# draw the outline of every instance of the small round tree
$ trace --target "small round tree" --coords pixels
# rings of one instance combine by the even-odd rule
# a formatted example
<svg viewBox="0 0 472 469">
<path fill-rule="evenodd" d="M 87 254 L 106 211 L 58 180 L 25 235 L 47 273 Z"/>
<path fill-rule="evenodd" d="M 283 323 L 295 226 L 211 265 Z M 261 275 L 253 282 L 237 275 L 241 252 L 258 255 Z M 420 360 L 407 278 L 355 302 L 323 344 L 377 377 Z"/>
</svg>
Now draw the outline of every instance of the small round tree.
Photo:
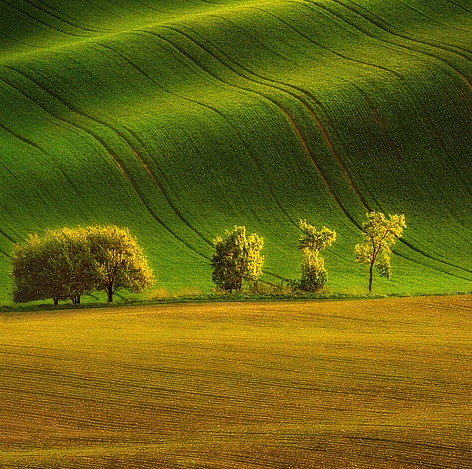
<svg viewBox="0 0 472 469">
<path fill-rule="evenodd" d="M 306 222 L 306 220 L 300 220 L 299 224 L 302 234 L 299 240 L 298 248 L 302 252 L 304 259 L 301 268 L 301 277 L 297 283 L 298 288 L 303 291 L 313 292 L 317 292 L 323 289 L 328 279 L 328 274 L 324 264 L 324 260 L 319 254 L 321 250 L 333 244 L 336 239 L 336 232 L 325 227 L 318 231 L 316 227 Z"/>
<path fill-rule="evenodd" d="M 246 230 L 245 226 L 235 226 L 232 232 L 225 230 L 225 237 L 216 237 L 213 243 L 215 251 L 211 259 L 211 264 L 213 269 L 212 276 L 213 281 L 221 290 L 230 291 L 241 291 L 244 281 L 250 282 L 255 287 L 262 272 L 262 268 L 264 259 L 260 252 L 263 247 L 263 239 L 255 233 L 246 238 Z"/>
</svg>

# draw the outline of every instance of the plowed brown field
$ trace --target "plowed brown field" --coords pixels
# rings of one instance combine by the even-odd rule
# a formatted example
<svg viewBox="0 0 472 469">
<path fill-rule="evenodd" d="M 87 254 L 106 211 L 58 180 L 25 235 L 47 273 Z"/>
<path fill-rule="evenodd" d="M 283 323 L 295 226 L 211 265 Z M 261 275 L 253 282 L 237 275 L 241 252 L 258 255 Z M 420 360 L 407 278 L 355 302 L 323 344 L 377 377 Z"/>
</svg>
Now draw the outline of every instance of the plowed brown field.
<svg viewBox="0 0 472 469">
<path fill-rule="evenodd" d="M 465 296 L 333 302 L 241 303 L 174 305 L 0 315 L 0 467 L 31 468 L 337 468 L 472 468 L 472 297 Z"/>
</svg>

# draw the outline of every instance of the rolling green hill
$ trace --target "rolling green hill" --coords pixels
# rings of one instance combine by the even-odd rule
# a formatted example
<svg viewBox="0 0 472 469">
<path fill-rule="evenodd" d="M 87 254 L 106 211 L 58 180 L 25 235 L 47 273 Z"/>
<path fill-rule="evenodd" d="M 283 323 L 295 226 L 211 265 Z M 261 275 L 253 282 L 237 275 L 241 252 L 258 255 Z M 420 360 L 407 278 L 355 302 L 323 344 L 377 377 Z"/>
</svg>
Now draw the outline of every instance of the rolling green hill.
<svg viewBox="0 0 472 469">
<path fill-rule="evenodd" d="M 265 281 L 298 276 L 297 223 L 300 218 L 338 230 L 338 241 L 326 255 L 331 291 L 366 292 L 366 270 L 354 262 L 353 245 L 361 240 L 359 228 L 368 209 L 405 214 L 408 226 L 403 241 L 396 243 L 392 281 L 376 280 L 373 288 L 379 292 L 431 293 L 469 290 L 472 280 L 472 0 L 354 0 L 290 1 L 224 0 L 217 2 L 190 0 L 44 0 L 1 0 L 0 5 L 0 301 L 9 302 L 7 271 L 13 243 L 22 241 L 30 232 L 42 233 L 46 228 L 95 224 L 128 226 L 145 250 L 161 287 L 176 291 L 185 288 L 212 289 L 209 261 L 212 238 L 238 223 L 265 237 Z"/>
</svg>

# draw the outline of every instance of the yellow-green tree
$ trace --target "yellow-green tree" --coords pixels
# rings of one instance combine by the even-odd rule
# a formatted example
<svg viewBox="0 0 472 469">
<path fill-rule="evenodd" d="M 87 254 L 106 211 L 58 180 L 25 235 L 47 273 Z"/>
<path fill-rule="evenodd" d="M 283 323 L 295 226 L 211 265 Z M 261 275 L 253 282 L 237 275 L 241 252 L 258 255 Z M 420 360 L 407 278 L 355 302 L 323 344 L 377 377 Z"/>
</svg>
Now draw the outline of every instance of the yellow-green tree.
<svg viewBox="0 0 472 469">
<path fill-rule="evenodd" d="M 52 298 L 55 305 L 63 296 L 63 292 L 60 284 L 56 284 L 54 272 L 49 264 L 49 257 L 46 253 L 46 247 L 42 240 L 36 235 L 30 235 L 24 243 L 15 245 L 12 255 L 12 262 L 10 275 L 12 279 L 12 294 L 14 302 L 21 303 Z"/>
<path fill-rule="evenodd" d="M 389 279 L 391 275 L 391 268 L 390 257 L 391 251 L 390 247 L 394 244 L 396 238 L 400 238 L 406 225 L 404 215 L 391 215 L 387 218 L 384 213 L 374 212 L 367 213 L 367 219 L 362 226 L 362 231 L 364 238 L 364 242 L 355 246 L 356 261 L 360 263 L 369 265 L 369 293 L 372 294 L 373 272 L 375 266 L 380 275 Z"/>
<path fill-rule="evenodd" d="M 63 297 L 70 298 L 74 304 L 80 304 L 81 295 L 92 293 L 95 289 L 95 278 L 94 265 L 90 247 L 85 235 L 85 230 L 81 229 L 75 230 L 64 228 L 63 229 L 54 231 L 48 231 L 46 235 L 51 251 L 49 258 L 49 262 L 55 274 L 63 292 Z"/>
<path fill-rule="evenodd" d="M 260 253 L 263 246 L 263 238 L 256 234 L 252 234 L 246 237 L 246 230 L 245 226 L 234 226 L 232 233 L 226 229 L 224 237 L 216 237 L 213 243 L 215 250 L 211 259 L 211 264 L 213 268 L 212 277 L 213 282 L 221 289 L 229 292 L 236 291 L 241 291 L 244 281 L 249 282 L 253 286 L 257 285 L 258 280 L 262 273 L 264 258 Z"/>
<path fill-rule="evenodd" d="M 119 288 L 135 292 L 139 292 L 154 283 L 153 275 L 139 246 L 128 230 L 115 227 L 89 227 L 74 229 L 48 230 L 44 236 L 30 235 L 24 244 L 15 246 L 12 259 L 11 277 L 13 281 L 13 300 L 18 303 L 52 298 L 55 305 L 61 300 L 70 298 L 74 304 L 80 304 L 81 296 L 101 289 L 106 290 L 109 302 L 113 300 L 113 295 Z"/>
<path fill-rule="evenodd" d="M 300 220 L 299 225 L 302 234 L 299 240 L 298 247 L 304 257 L 301 267 L 301 277 L 297 283 L 297 287 L 301 290 L 311 292 L 316 292 L 321 290 L 327 282 L 328 278 L 328 274 L 324 263 L 324 259 L 320 255 L 320 250 L 326 248 L 334 243 L 336 239 L 336 232 L 325 227 L 319 230 L 314 226 L 310 224 L 305 220 Z"/>
<path fill-rule="evenodd" d="M 94 290 L 93 266 L 90 251 L 83 230 L 72 230 L 65 228 L 61 230 L 48 230 L 44 236 L 30 235 L 24 244 L 15 246 L 12 258 L 13 300 L 17 302 L 27 302 L 52 298 L 56 306 L 60 300 L 70 298 L 74 304 L 79 304 L 81 296 Z"/>
<path fill-rule="evenodd" d="M 112 303 L 114 293 L 119 290 L 124 289 L 132 292 L 139 293 L 144 289 L 154 284 L 154 279 L 152 271 L 149 267 L 145 257 L 135 238 L 130 234 L 128 229 L 114 226 L 95 226 L 86 228 L 86 238 L 89 244 L 94 266 L 94 278 L 96 289 L 103 290 L 107 293 L 108 301 Z"/>
</svg>

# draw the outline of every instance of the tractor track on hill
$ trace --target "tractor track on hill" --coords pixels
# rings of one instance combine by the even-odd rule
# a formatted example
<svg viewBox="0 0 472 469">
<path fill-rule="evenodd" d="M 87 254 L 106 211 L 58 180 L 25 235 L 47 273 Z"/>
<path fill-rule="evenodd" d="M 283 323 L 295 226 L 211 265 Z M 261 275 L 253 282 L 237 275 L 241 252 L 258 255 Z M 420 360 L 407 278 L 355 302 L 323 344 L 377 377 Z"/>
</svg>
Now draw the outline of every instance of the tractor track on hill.
<svg viewBox="0 0 472 469">
<path fill-rule="evenodd" d="M 193 103 L 211 111 L 219 116 L 228 123 L 230 123 L 226 115 L 214 106 L 205 103 L 199 100 L 174 92 L 168 90 L 127 56 L 108 45 L 97 43 L 115 53 L 128 63 L 155 85 L 166 93 L 187 103 Z M 212 241 L 188 222 L 183 215 L 163 189 L 154 173 L 150 169 L 144 160 L 139 156 L 137 151 L 133 148 L 133 152 L 155 183 L 174 211 L 188 227 L 195 231 L 195 233 L 209 245 L 213 245 Z M 282 212 L 290 219 L 290 218 L 284 207 L 279 203 L 275 195 L 269 187 L 266 188 L 272 192 L 273 197 Z M 160 36 L 156 36 L 165 41 L 173 47 L 177 48 L 173 43 Z M 190 56 L 186 54 L 180 49 L 178 49 L 180 53 L 184 54 L 188 59 L 195 63 Z M 132 133 L 135 139 L 139 139 L 135 132 L 128 128 L 128 132 Z M 210 75 L 216 80 L 220 81 L 214 75 Z M 244 138 L 240 140 L 244 143 Z M 221 82 L 229 86 L 227 83 Z"/>
<path fill-rule="evenodd" d="M 120 136 L 125 139 L 130 147 L 132 152 L 140 164 L 152 180 L 154 184 L 165 199 L 170 207 L 181 221 L 198 236 L 206 242 L 207 244 L 212 245 L 211 241 L 207 238 L 193 226 L 188 221 L 170 198 L 162 186 L 154 173 L 149 168 L 145 161 L 138 153 L 136 149 L 132 147 L 130 142 L 120 133 Z M 123 54 L 110 46 L 102 44 L 97 42 L 96 44 L 109 50 L 118 55 L 144 76 L 157 86 L 170 95 L 174 96 L 187 101 L 188 102 L 193 102 L 202 106 L 202 107 L 206 107 L 221 115 L 221 114 L 212 107 L 203 105 L 195 100 L 187 99 L 180 96 L 167 90 L 136 64 Z M 137 138 L 136 132 L 132 132 L 130 128 L 127 128 L 128 132 L 132 133 L 135 138 Z M 204 256 L 203 257 L 208 258 L 208 256 Z"/>
<path fill-rule="evenodd" d="M 357 29 L 363 34 L 376 40 L 402 48 L 408 51 L 427 56 L 435 59 L 444 63 L 452 69 L 463 78 L 465 75 L 456 67 L 439 55 L 435 54 L 431 51 L 429 52 L 423 49 L 418 49 L 418 45 L 428 46 L 434 50 L 442 50 L 449 53 L 457 55 L 470 62 L 471 58 L 454 48 L 450 48 L 445 44 L 429 42 L 420 37 L 413 37 L 406 35 L 394 31 L 394 28 L 384 21 L 374 15 L 374 19 L 368 14 L 367 9 L 365 16 L 355 8 L 351 7 L 339 0 L 334 0 L 334 2 L 349 10 L 363 19 L 367 21 L 376 28 L 390 36 L 406 41 L 406 45 L 400 41 L 390 40 L 384 37 L 377 35 L 372 32 L 362 28 L 357 24 L 352 23 L 340 14 L 335 13 L 328 9 L 327 10 L 331 12 L 343 21 Z M 472 54 L 472 50 L 465 50 L 465 52 Z M 470 81 L 466 78 L 465 81 L 470 86 Z M 361 7 L 359 11 L 363 11 Z"/>
<path fill-rule="evenodd" d="M 221 63 L 226 68 L 241 78 L 248 81 L 272 88 L 287 94 L 305 107 L 312 116 L 316 118 L 315 122 L 319 125 L 319 129 L 328 147 L 334 150 L 334 147 L 331 142 L 319 119 L 311 108 L 301 99 L 292 92 L 286 90 L 283 85 L 290 86 L 267 78 L 257 74 L 246 68 L 242 65 L 233 61 L 220 49 L 215 44 L 213 47 L 218 48 L 218 52 L 224 56 L 227 61 L 223 61 L 210 52 L 205 46 L 180 30 L 169 28 L 185 37 Z M 295 120 L 288 110 L 281 105 L 277 100 L 268 94 L 258 92 L 248 87 L 242 87 L 224 80 L 224 83 L 244 91 L 255 94 L 269 101 L 278 108 L 281 113 L 285 116 L 293 129 L 306 153 L 317 170 L 328 191 L 342 211 L 351 222 L 356 224 L 350 213 L 344 206 L 330 185 L 328 179 L 314 158 L 310 149 L 302 132 L 297 125 Z M 256 78 L 249 78 L 237 70 L 237 66 L 242 69 L 251 76 Z M 215 78 L 222 81 L 206 68 L 201 65 L 198 65 Z M 233 65 L 227 63 L 232 61 Z M 191 58 L 194 62 L 196 59 Z"/>
<path fill-rule="evenodd" d="M 18 242 L 11 236 L 2 229 L 4 228 L 0 228 L 0 235 L 4 237 L 6 239 L 11 243 L 14 245 Z M 0 248 L 0 253 L 4 255 L 6 258 L 11 259 L 12 257 L 11 253 L 9 253 L 4 250 Z"/>
<path fill-rule="evenodd" d="M 299 34 L 311 42 L 346 60 L 377 68 L 386 72 L 393 74 L 406 85 L 406 80 L 401 74 L 388 68 L 349 57 L 345 55 L 321 45 L 314 41 L 310 38 L 279 18 L 277 19 L 293 29 Z M 411 243 L 400 237 L 399 241 L 414 251 L 430 259 L 448 266 L 453 267 L 468 273 L 472 273 L 472 270 L 464 268 L 455 264 L 449 262 L 427 253 Z M 409 51 L 430 56 L 445 63 L 464 79 L 470 88 L 471 84 L 467 79 L 460 71 L 444 60 L 432 54 L 428 54 L 406 46 L 400 46 Z M 356 187 L 352 185 L 367 211 L 372 211 Z M 377 40 L 394 45 L 399 45 L 395 42 L 387 41 L 371 35 L 364 31 L 359 29 L 359 31 Z M 343 21 L 358 30 L 357 26 L 349 22 L 340 15 L 335 15 Z M 419 114 L 426 116 L 429 126 L 433 126 L 433 122 L 427 113 L 423 112 Z M 339 161 L 344 173 L 349 176 L 348 172 L 341 161 Z M 314 5 L 333 13 L 330 9 L 324 7 L 324 5 L 316 4 Z M 443 154 L 448 153 L 440 141 L 437 142 L 442 148 Z"/>
<path fill-rule="evenodd" d="M 288 112 L 279 106 L 274 101 L 251 90 L 236 86 L 230 83 L 223 81 L 199 64 L 189 55 L 167 38 L 153 32 L 147 31 L 140 31 L 143 33 L 149 34 L 165 42 L 178 51 L 189 60 L 200 68 L 215 80 L 227 86 L 255 94 L 268 100 L 273 104 L 277 105 L 280 110 L 287 116 L 289 116 Z M 110 47 L 115 53 L 120 55 L 137 69 L 141 73 L 167 93 L 185 101 L 195 103 L 216 113 L 227 121 L 227 117 L 220 111 L 213 106 L 206 105 L 200 101 L 183 96 L 174 92 L 170 92 L 161 85 L 128 58 Z M 142 164 L 147 170 L 151 176 L 155 181 L 157 185 L 159 185 L 155 176 L 148 168 L 145 162 L 139 156 L 136 151 L 134 156 L 138 157 Z M 279 204 L 274 194 L 274 199 L 288 219 L 296 226 L 296 222 L 289 216 L 285 208 Z M 212 245 L 211 241 L 189 224 L 186 222 L 190 228 L 194 230 L 202 239 L 210 245 Z M 264 272 L 269 275 L 279 278 L 283 278 L 267 269 Z M 178 214 L 177 209 L 173 207 L 173 203 L 168 199 L 169 204 L 170 204 Z M 173 30 L 181 34 L 184 34 L 179 31 Z M 137 135 L 133 132 L 136 139 Z M 294 122 L 292 118 L 290 118 L 292 122 Z M 163 193 L 165 192 L 161 189 Z"/>
<path fill-rule="evenodd" d="M 10 129 L 0 123 L 0 128 L 2 128 L 17 139 L 29 146 L 39 151 L 43 156 L 47 158 L 52 162 L 56 163 L 44 149 L 39 145 L 29 139 Z M 63 178 L 67 181 L 69 185 L 74 191 L 76 197 L 84 203 L 86 203 L 81 193 L 76 184 L 63 168 L 62 165 L 55 164 L 56 169 L 59 171 Z M 19 92 L 18 88 L 12 88 L 14 89 Z M 0 79 L 3 83 L 7 83 L 1 79 Z M 5 165 L 0 162 L 5 168 L 6 169 Z"/>
<path fill-rule="evenodd" d="M 425 39 L 423 36 L 417 35 L 406 34 L 400 31 L 391 24 L 384 20 L 368 9 L 359 5 L 352 1 L 347 0 L 333 0 L 334 2 L 361 17 L 378 28 L 392 35 L 399 37 L 415 44 L 421 44 L 461 55 L 464 53 L 472 54 L 472 49 L 466 49 L 459 46 L 440 41 L 434 41 Z M 442 25 L 444 29 L 448 28 L 452 29 L 450 25 L 443 23 Z M 420 10 L 415 10 L 423 16 L 427 16 Z M 455 29 L 468 33 L 468 31 L 464 29 L 454 28 Z M 407 8 L 414 9 L 411 5 L 404 4 Z M 463 57 L 469 60 L 472 58 L 464 56 Z M 394 32 L 396 28 L 398 32 Z"/>
<path fill-rule="evenodd" d="M 359 225 L 344 206 L 330 185 L 326 176 L 314 158 L 304 137 L 290 113 L 273 98 L 266 94 L 262 94 L 253 90 L 249 87 L 242 87 L 221 79 L 206 67 L 199 63 L 183 49 L 177 45 L 168 38 L 153 31 L 146 30 L 140 32 L 152 35 L 164 41 L 174 48 L 180 53 L 214 79 L 223 84 L 248 93 L 254 94 L 267 100 L 277 107 L 282 114 L 286 117 L 294 130 L 307 154 L 323 180 L 329 192 L 337 204 L 349 220 L 359 228 Z M 302 100 L 294 94 L 283 88 L 283 83 L 268 79 L 256 74 L 248 69 L 245 69 L 246 72 L 264 81 L 260 82 L 249 79 L 244 75 L 238 72 L 236 68 L 228 65 L 227 61 L 223 62 L 204 47 L 203 45 L 180 30 L 172 27 L 162 27 L 173 31 L 185 37 L 221 63 L 225 67 L 243 79 L 271 87 L 288 94 L 299 101 L 309 110 L 310 114 L 317 124 L 324 139 L 328 147 L 337 157 L 339 164 L 341 162 L 331 141 L 321 122 L 312 109 Z M 150 80 L 166 92 L 181 99 L 199 104 L 212 110 L 227 119 L 222 113 L 212 106 L 209 106 L 193 99 L 188 98 L 174 92 L 170 92 L 163 87 L 153 78 L 128 58 L 111 47 L 99 44 L 111 50 L 119 55 Z M 245 68 L 240 64 L 234 64 L 238 67 Z M 276 275 L 268 271 L 265 272 L 271 275 Z M 208 242 L 206 238 L 201 235 L 204 240 Z M 272 82 L 268 86 L 266 82 Z M 296 221 L 291 221 L 295 225 Z M 288 213 L 283 209 L 284 213 Z"/>
<path fill-rule="evenodd" d="M 384 132 L 382 136 L 388 140 L 390 146 L 394 151 L 400 161 L 401 156 L 397 146 L 392 138 L 387 131 L 386 125 L 383 121 L 369 96 L 355 80 L 349 80 L 343 77 L 339 78 L 335 75 L 332 75 L 353 87 L 362 95 L 369 105 L 377 121 Z M 303 33 L 292 25 L 271 12 L 261 9 L 261 11 L 269 15 L 310 43 L 324 50 L 349 62 L 360 63 L 363 65 L 375 67 L 375 65 L 365 62 L 359 62 L 327 47 L 315 41 L 309 36 Z M 346 167 L 324 129 L 321 129 L 324 137 L 342 170 L 346 178 L 359 199 L 368 211 L 372 211 L 365 198 L 355 184 Z M 326 108 L 307 91 L 301 88 L 297 88 L 303 94 L 305 94 L 314 99 L 318 106 L 322 108 L 325 115 L 328 115 Z M 312 114 L 314 119 L 320 128 L 321 123 L 316 115 Z M 311 59 L 315 60 L 317 55 L 307 54 Z M 357 228 L 360 228 L 360 224 L 356 222 Z M 336 126 L 331 125 L 331 129 Z"/>
<path fill-rule="evenodd" d="M 26 3 L 32 7 L 32 8 L 42 12 L 48 16 L 65 24 L 74 28 L 85 31 L 97 33 L 102 33 L 108 30 L 100 29 L 93 29 L 88 27 L 88 26 L 75 21 L 73 18 L 46 4 L 42 0 L 37 0 L 38 5 L 30 0 L 22 0 Z M 37 18 L 33 15 L 30 15 L 19 8 L 18 11 L 19 11 L 31 18 Z M 41 23 L 47 26 L 57 29 L 52 26 L 45 23 L 43 22 Z M 12 5 L 4 0 L 0 0 L 6 3 L 11 6 Z M 63 32 L 65 31 L 59 30 L 57 30 Z"/>
<path fill-rule="evenodd" d="M 188 248 L 206 259 L 208 257 L 197 250 L 183 239 L 160 218 L 151 207 L 130 175 L 124 168 L 123 164 L 114 156 L 114 151 L 108 144 L 104 138 L 100 137 L 97 133 L 90 130 L 87 126 L 79 124 L 71 120 L 65 120 L 63 116 L 59 116 L 54 114 L 43 107 L 44 111 L 48 113 L 53 117 L 81 130 L 85 132 L 99 142 L 102 147 L 106 150 L 108 155 L 115 166 L 130 184 L 134 191 L 140 199 L 146 209 L 157 223 L 161 224 L 165 229 Z M 131 153 L 135 156 L 128 142 L 115 130 L 108 125 L 82 113 L 72 107 L 59 97 L 50 91 L 44 88 L 29 77 L 12 67 L 2 64 L 2 66 L 15 72 L 32 82 L 33 84 L 58 101 L 64 106 L 78 115 L 84 117 L 109 129 L 125 141 Z M 13 87 L 19 92 L 29 99 L 32 99 L 16 86 L 7 82 L 2 77 L 2 81 Z M 39 106 L 38 102 L 32 101 Z"/>
<path fill-rule="evenodd" d="M 1 166 L 6 170 L 19 185 L 24 189 L 25 193 L 30 193 L 32 192 L 35 197 L 39 200 L 44 201 L 44 200 L 41 194 L 37 191 L 36 187 L 31 188 L 31 186 L 25 186 L 25 184 L 21 182 L 17 175 L 9 168 L 2 162 L 0 162 Z M 7 131 L 9 130 L 1 124 L 0 123 L 0 127 Z M 17 136 L 12 132 L 8 132 L 12 135 Z M 14 241 L 15 244 L 18 241 Z"/>
<path fill-rule="evenodd" d="M 318 7 L 326 10 L 335 15 L 340 19 L 358 30 L 367 36 L 385 43 L 394 45 L 414 53 L 430 57 L 443 63 L 451 69 L 466 83 L 468 87 L 472 89 L 472 84 L 466 76 L 457 68 L 443 58 L 431 52 L 430 53 L 423 50 L 419 50 L 413 46 L 408 46 L 376 36 L 369 32 L 348 21 L 341 15 L 335 13 L 323 5 L 317 4 L 313 4 Z M 402 238 L 399 241 L 414 251 L 430 259 L 448 266 L 453 267 L 468 273 L 472 273 L 472 269 L 467 269 L 439 258 L 428 253 Z M 349 9 L 370 22 L 375 26 L 387 33 L 410 42 L 421 44 L 420 40 L 415 41 L 409 37 L 394 33 L 381 25 L 381 20 L 378 22 L 372 22 L 371 19 L 363 16 L 356 10 L 347 6 L 342 2 L 338 0 L 333 1 Z M 344 58 L 368 65 L 380 68 L 395 75 L 406 84 L 404 77 L 400 74 L 390 69 L 373 64 L 371 64 L 342 56 Z M 443 155 L 448 153 L 442 142 L 438 140 L 437 143 L 442 149 Z M 421 115 L 426 116 L 429 126 L 433 126 L 432 119 L 423 111 Z M 423 44 L 437 49 L 439 46 L 425 42 Z M 448 52 L 462 55 L 454 50 L 444 49 Z M 468 59 L 464 55 L 463 58 Z M 435 134 L 439 137 L 439 133 Z"/>
<path fill-rule="evenodd" d="M 248 69 L 241 64 L 232 61 L 218 46 L 214 45 L 226 60 L 222 61 L 199 42 L 182 31 L 173 27 L 164 27 L 184 36 L 219 61 L 225 67 L 242 78 L 262 85 L 271 87 L 288 94 L 299 101 L 308 111 L 317 125 L 326 143 L 335 157 L 350 185 L 368 212 L 371 210 L 366 201 L 354 184 L 348 172 L 323 126 L 319 118 L 305 100 L 301 99 L 297 94 L 287 91 L 286 87 L 291 88 L 311 98 L 322 108 L 321 103 L 308 91 L 295 86 L 262 76 Z M 228 85 L 235 87 L 244 91 L 254 93 L 271 101 L 287 117 L 298 137 L 303 147 L 317 169 L 328 190 L 337 204 L 349 219 L 360 229 L 360 225 L 352 216 L 332 189 L 325 174 L 317 164 L 311 153 L 300 129 L 296 126 L 294 118 L 273 98 L 245 87 L 237 86 L 227 81 L 222 82 Z M 405 84 L 405 78 L 399 73 L 385 67 L 351 58 L 320 45 L 305 35 L 304 37 L 317 45 L 346 60 L 375 68 L 394 75 Z M 149 31 L 143 31 L 149 34 L 153 34 L 169 43 L 215 79 L 222 80 L 207 68 L 196 62 L 194 58 L 168 39 Z M 449 266 L 454 267 L 469 273 L 469 271 L 459 266 L 429 255 L 428 258 Z M 421 254 L 425 253 L 410 243 L 405 243 L 410 248 Z M 246 75 L 239 72 L 237 66 L 254 78 L 249 79 Z M 408 51 L 418 53 L 418 51 L 409 49 L 405 47 Z M 232 62 L 234 66 L 229 66 L 228 61 Z M 227 21 L 227 18 L 218 18 Z M 431 126 L 433 121 L 428 121 Z M 400 242 L 405 241 L 400 238 Z M 288 26 L 294 29 L 290 24 Z"/>
<path fill-rule="evenodd" d="M 446 0 L 447 2 L 468 13 L 472 13 L 472 9 L 470 9 L 470 10 L 464 7 L 464 5 L 459 4 L 452 0 Z"/>
<path fill-rule="evenodd" d="M 35 48 L 38 50 L 42 50 L 41 46 L 40 46 L 33 44 L 27 43 L 14 37 L 10 36 L 4 32 L 2 31 L 0 31 L 0 36 L 3 36 L 10 40 L 20 44 L 26 45 L 26 46 Z"/>
<path fill-rule="evenodd" d="M 43 22 L 33 15 L 12 4 L 5 0 L 0 0 L 5 4 L 12 9 L 25 16 L 34 23 L 46 28 L 46 29 L 50 29 L 62 34 L 73 37 L 84 37 L 77 34 L 72 33 L 54 26 L 50 24 Z M 39 8 L 38 9 L 59 20 L 65 24 L 71 26 L 80 30 L 92 32 L 100 32 L 100 30 L 87 29 L 87 28 L 74 25 Z M 26 0 L 24 1 L 31 5 L 31 3 Z"/>
<path fill-rule="evenodd" d="M 207 68 L 196 62 L 194 58 L 188 54 L 181 48 L 168 39 L 155 33 L 151 33 L 148 31 L 142 31 L 156 37 L 167 43 L 177 50 L 189 60 L 196 65 L 215 81 L 232 88 L 249 93 L 255 94 L 259 98 L 264 98 L 273 104 L 277 104 L 265 96 L 252 91 L 252 90 L 240 87 L 223 80 L 207 69 Z M 240 129 L 234 127 L 231 122 L 225 114 L 214 106 L 206 104 L 199 100 L 193 99 L 183 95 L 173 92 L 171 92 L 162 87 L 158 82 L 148 75 L 145 75 L 151 80 L 171 95 L 176 97 L 184 101 L 194 103 L 212 111 L 218 115 L 233 127 L 234 131 L 237 133 L 241 141 L 247 149 L 247 146 L 245 140 L 239 130 Z M 294 226 L 298 225 L 290 216 L 285 208 L 279 201 L 277 197 L 270 187 L 265 183 L 266 190 L 271 193 L 275 202 L 281 211 Z M 288 112 L 279 107 L 286 116 L 289 116 Z M 183 34 L 180 31 L 173 29 L 173 31 Z M 290 116 L 290 121 L 294 123 L 294 121 Z M 209 240 L 202 236 L 202 238 L 209 242 Z M 262 176 L 261 168 L 258 168 Z"/>
<path fill-rule="evenodd" d="M 412 277 L 418 271 L 447 285 L 464 285 L 447 277 L 470 281 L 472 270 L 466 253 L 472 245 L 469 233 L 472 188 L 470 184 L 469 119 L 472 108 L 472 45 L 467 34 L 472 27 L 470 0 L 438 0 L 435 6 L 424 0 L 393 0 L 389 5 L 360 0 L 216 1 L 197 0 L 161 2 L 144 0 L 89 1 L 89 10 L 46 0 L 0 0 L 4 7 L 6 32 L 0 32 L 5 51 L 0 53 L 0 87 L 8 115 L 0 125 L 2 149 L 8 154 L 0 166 L 9 194 L 5 199 L 5 222 L 0 231 L 6 251 L 12 238 L 26 229 L 31 216 L 39 227 L 73 217 L 65 198 L 58 200 L 61 193 L 78 196 L 79 217 L 102 218 L 107 203 L 101 191 L 109 183 L 113 217 L 126 205 L 130 224 L 142 217 L 142 229 L 156 230 L 169 244 L 169 253 L 161 262 L 173 275 L 180 269 L 172 264 L 172 249 L 186 251 L 189 259 L 182 262 L 200 276 L 212 246 L 210 235 L 218 223 L 240 218 L 265 229 L 270 237 L 283 230 L 285 244 L 300 212 L 314 209 L 318 220 L 329 219 L 343 232 L 343 250 L 359 231 L 365 211 L 404 210 L 409 228 L 393 252 L 407 260 L 400 282 L 410 278 L 412 285 L 428 284 Z M 333 256 L 342 268 L 340 284 L 358 277 L 336 246 Z M 290 272 L 279 256 L 291 252 L 286 244 L 273 257 L 281 272 Z M 154 235 L 146 241 L 155 249 L 159 239 Z"/>
<path fill-rule="evenodd" d="M 322 123 L 320 118 L 313 109 L 303 97 L 307 97 L 313 101 L 323 112 L 326 120 L 329 114 L 326 109 L 316 97 L 309 91 L 293 84 L 283 82 L 260 75 L 238 63 L 237 65 L 245 71 L 258 79 L 263 80 L 258 83 L 273 87 L 289 94 L 303 105 L 317 125 L 325 142 L 330 151 L 333 155 L 349 185 L 363 205 L 369 210 L 368 205 L 366 201 L 356 186 L 326 130 Z M 301 36 L 308 40 L 312 43 L 346 60 L 352 60 L 345 56 L 329 49 L 319 44 L 299 31 L 291 25 L 282 20 L 275 15 L 264 10 L 260 10 L 271 15 L 286 26 L 295 31 Z M 338 202 L 347 216 L 356 227 L 360 229 L 360 224 L 343 208 L 339 198 L 336 196 Z M 331 193 L 334 193 L 333 189 L 328 185 Z M 310 156 L 315 163 L 315 161 L 312 154 L 310 152 Z M 286 87 L 295 91 L 286 91 Z M 228 21 L 225 17 L 220 19 Z M 324 180 L 328 180 L 324 175 Z"/>
</svg>

